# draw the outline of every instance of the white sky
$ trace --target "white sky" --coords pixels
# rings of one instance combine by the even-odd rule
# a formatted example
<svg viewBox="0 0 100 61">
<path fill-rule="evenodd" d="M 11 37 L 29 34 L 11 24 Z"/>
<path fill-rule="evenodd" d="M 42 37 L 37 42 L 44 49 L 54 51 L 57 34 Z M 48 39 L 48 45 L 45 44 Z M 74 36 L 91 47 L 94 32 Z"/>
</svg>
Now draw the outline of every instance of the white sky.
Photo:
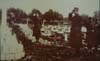
<svg viewBox="0 0 100 61">
<path fill-rule="evenodd" d="M 23 9 L 24 11 L 28 13 L 31 12 L 32 9 L 35 8 L 39 9 L 42 13 L 43 13 L 49 10 L 50 9 L 52 9 L 59 12 L 65 16 L 67 16 L 69 12 L 72 12 L 70 11 L 74 8 L 72 7 L 79 7 L 80 9 L 80 13 L 83 14 L 87 14 L 91 16 L 92 16 L 94 11 L 99 10 L 99 0 L 0 0 L 0 8 L 4 8 L 15 7 Z"/>
</svg>

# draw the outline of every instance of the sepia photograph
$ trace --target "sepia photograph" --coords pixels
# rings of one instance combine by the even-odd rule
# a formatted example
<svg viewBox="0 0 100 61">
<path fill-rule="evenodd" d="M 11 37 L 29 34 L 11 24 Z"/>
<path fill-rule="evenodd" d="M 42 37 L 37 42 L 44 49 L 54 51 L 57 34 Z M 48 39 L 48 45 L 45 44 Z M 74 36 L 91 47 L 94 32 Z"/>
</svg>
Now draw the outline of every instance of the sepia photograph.
<svg viewBox="0 0 100 61">
<path fill-rule="evenodd" d="M 100 61 L 100 5 L 100 0 L 0 0 L 0 61 Z"/>
</svg>

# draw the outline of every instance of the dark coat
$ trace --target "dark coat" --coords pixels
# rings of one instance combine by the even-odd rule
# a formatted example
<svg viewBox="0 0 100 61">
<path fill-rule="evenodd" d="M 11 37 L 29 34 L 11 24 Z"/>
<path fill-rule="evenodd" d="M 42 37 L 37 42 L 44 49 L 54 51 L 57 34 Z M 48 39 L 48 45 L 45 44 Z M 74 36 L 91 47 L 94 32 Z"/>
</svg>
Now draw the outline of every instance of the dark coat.
<svg viewBox="0 0 100 61">
<path fill-rule="evenodd" d="M 72 13 L 69 14 L 69 19 L 71 22 L 71 30 L 69 40 L 70 45 L 73 47 L 78 48 L 82 47 L 82 33 L 81 35 L 82 22 L 81 16 L 77 15 L 79 14 L 74 14 L 76 15 L 72 17 Z"/>
</svg>

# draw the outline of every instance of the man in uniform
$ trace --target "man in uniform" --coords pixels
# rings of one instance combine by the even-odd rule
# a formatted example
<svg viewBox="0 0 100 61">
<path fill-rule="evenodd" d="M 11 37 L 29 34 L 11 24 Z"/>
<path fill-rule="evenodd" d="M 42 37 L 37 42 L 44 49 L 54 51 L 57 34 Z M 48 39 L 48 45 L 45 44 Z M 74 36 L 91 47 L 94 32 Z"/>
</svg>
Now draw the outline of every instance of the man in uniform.
<svg viewBox="0 0 100 61">
<path fill-rule="evenodd" d="M 78 12 L 79 10 L 79 8 L 75 7 L 71 13 L 69 13 L 69 19 L 71 22 L 71 30 L 69 40 L 69 42 L 72 48 L 74 48 L 77 55 L 78 55 L 79 51 L 80 53 L 80 49 L 82 46 L 82 33 L 81 35 L 82 22 L 81 17 Z"/>
<path fill-rule="evenodd" d="M 33 9 L 32 14 L 30 16 L 31 22 L 32 20 L 34 27 L 33 25 L 32 31 L 33 29 L 33 36 L 35 36 L 36 40 L 36 42 L 39 42 L 39 39 L 41 35 L 41 30 L 40 32 L 42 25 L 41 13 L 36 9 Z"/>
</svg>

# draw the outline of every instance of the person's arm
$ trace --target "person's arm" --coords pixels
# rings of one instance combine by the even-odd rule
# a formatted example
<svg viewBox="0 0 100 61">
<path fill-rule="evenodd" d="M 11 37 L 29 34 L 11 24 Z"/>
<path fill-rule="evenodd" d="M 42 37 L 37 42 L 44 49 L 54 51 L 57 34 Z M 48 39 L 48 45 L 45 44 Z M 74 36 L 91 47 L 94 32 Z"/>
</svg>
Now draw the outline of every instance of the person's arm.
<svg viewBox="0 0 100 61">
<path fill-rule="evenodd" d="M 69 13 L 68 19 L 71 20 L 72 20 L 72 13 Z"/>
</svg>

